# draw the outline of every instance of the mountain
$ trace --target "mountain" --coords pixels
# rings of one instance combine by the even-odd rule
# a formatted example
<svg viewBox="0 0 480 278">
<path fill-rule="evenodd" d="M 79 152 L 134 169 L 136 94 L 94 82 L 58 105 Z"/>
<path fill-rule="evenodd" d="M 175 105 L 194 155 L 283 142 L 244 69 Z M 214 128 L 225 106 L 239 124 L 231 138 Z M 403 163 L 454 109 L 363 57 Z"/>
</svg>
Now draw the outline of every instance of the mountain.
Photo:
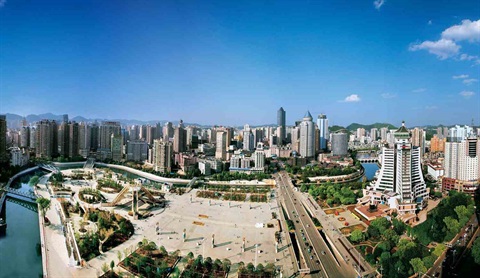
<svg viewBox="0 0 480 278">
<path fill-rule="evenodd" d="M 337 131 L 346 129 L 345 127 L 336 125 L 332 125 L 334 126 L 329 127 L 329 131 L 332 133 Z"/>
<path fill-rule="evenodd" d="M 357 129 L 358 128 L 364 128 L 365 130 L 369 130 L 373 128 L 375 128 L 379 129 L 385 127 L 386 127 L 389 129 L 396 129 L 398 128 L 393 125 L 388 123 L 376 123 L 368 125 L 361 124 L 357 123 L 353 123 L 347 126 L 347 128 L 348 130 L 353 131 Z"/>
</svg>

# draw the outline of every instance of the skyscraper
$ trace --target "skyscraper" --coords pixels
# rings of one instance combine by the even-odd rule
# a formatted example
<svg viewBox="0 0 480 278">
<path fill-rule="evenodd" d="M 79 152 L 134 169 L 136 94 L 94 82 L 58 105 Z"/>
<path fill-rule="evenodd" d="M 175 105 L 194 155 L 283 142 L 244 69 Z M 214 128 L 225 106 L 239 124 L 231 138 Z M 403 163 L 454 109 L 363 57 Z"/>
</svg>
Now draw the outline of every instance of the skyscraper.
<svg viewBox="0 0 480 278">
<path fill-rule="evenodd" d="M 394 134 L 395 143 L 393 148 L 382 147 L 382 167 L 378 178 L 374 186 L 374 190 L 378 192 L 384 192 L 385 190 L 396 193 L 395 197 L 389 201 L 391 207 L 395 206 L 399 214 L 414 213 L 418 205 L 421 209 L 428 195 L 422 173 L 420 153 L 420 148 L 412 145 L 410 133 L 402 121 L 402 125 Z M 391 203 L 393 200 L 397 200 L 395 204 Z"/>
<path fill-rule="evenodd" d="M 174 135 L 174 140 L 173 149 L 175 153 L 179 153 L 184 152 L 188 149 L 186 149 L 187 144 L 186 131 L 184 127 L 183 126 L 183 122 L 181 119 L 180 122 L 177 128 L 175 128 Z"/>
<path fill-rule="evenodd" d="M 7 125 L 6 119 L 6 115 L 0 115 L 0 162 L 7 161 L 6 141 Z"/>
<path fill-rule="evenodd" d="M 111 149 L 111 141 L 112 135 L 116 136 L 120 136 L 121 134 L 121 130 L 120 123 L 118 122 L 107 121 L 103 122 L 99 129 L 99 147 L 103 149 Z"/>
<path fill-rule="evenodd" d="M 63 118 L 64 119 L 62 123 L 58 126 L 58 149 L 59 155 L 65 157 L 65 158 L 69 156 L 69 132 L 68 115 L 64 115 Z"/>
<path fill-rule="evenodd" d="M 332 137 L 331 147 L 332 151 L 332 154 L 336 156 L 342 156 L 347 155 L 348 151 L 348 134 L 343 131 L 337 131 L 336 133 L 332 133 L 331 137 Z"/>
<path fill-rule="evenodd" d="M 215 158 L 219 159 L 223 161 L 226 160 L 226 132 L 222 131 L 217 131 L 216 138 L 216 147 Z"/>
<path fill-rule="evenodd" d="M 172 142 L 164 141 L 160 139 L 155 139 L 153 146 L 153 162 L 155 171 L 163 173 L 167 173 L 171 172 L 172 163 L 173 147 Z"/>
<path fill-rule="evenodd" d="M 112 159 L 114 161 L 121 161 L 123 158 L 123 139 L 121 135 L 117 135 L 113 134 L 111 136 L 111 144 L 110 142 Z"/>
<path fill-rule="evenodd" d="M 79 154 L 79 127 L 78 123 L 74 122 L 70 122 L 68 126 L 69 126 L 69 131 L 68 135 L 69 137 L 68 141 L 69 145 L 68 152 L 69 150 L 68 157 L 72 158 L 78 156 Z"/>
<path fill-rule="evenodd" d="M 246 130 L 244 131 L 243 132 L 243 149 L 248 151 L 252 151 L 254 147 L 254 138 L 253 134 L 250 130 Z"/>
<path fill-rule="evenodd" d="M 313 119 L 309 111 L 307 111 L 301 123 L 300 124 L 300 154 L 302 157 L 306 157 L 310 158 L 315 156 L 315 145 L 314 147 L 315 139 L 315 129 L 314 124 L 312 120 Z"/>
<path fill-rule="evenodd" d="M 174 135 L 174 131 L 173 126 L 171 122 L 166 122 L 164 127 L 163 128 L 163 140 L 165 141 L 169 141 Z"/>
<path fill-rule="evenodd" d="M 282 106 L 277 112 L 277 124 L 279 128 L 280 126 L 278 137 L 278 145 L 282 145 L 285 143 L 286 135 L 286 113 Z"/>
<path fill-rule="evenodd" d="M 51 158 L 57 157 L 58 153 L 58 134 L 57 125 L 55 121 L 45 120 L 41 120 L 43 121 L 38 122 L 35 134 L 35 139 L 36 147 L 35 145 L 36 153 L 36 157 Z"/>
<path fill-rule="evenodd" d="M 412 131 L 412 145 L 420 148 L 421 152 L 422 157 L 425 151 L 425 131 L 422 129 L 418 128 L 414 128 Z"/>
<path fill-rule="evenodd" d="M 91 147 L 91 129 L 93 128 L 86 123 L 85 122 L 81 122 L 78 129 L 79 137 L 78 143 L 79 147 L 79 155 L 83 156 L 84 158 L 88 157 Z"/>
<path fill-rule="evenodd" d="M 139 161 L 139 162 L 147 160 L 148 154 L 148 145 L 146 141 L 142 140 L 134 140 L 132 141 L 128 141 L 127 144 L 127 152 L 126 156 L 128 161 Z"/>
<path fill-rule="evenodd" d="M 329 140 L 328 121 L 327 116 L 323 114 L 320 114 L 317 119 L 317 125 L 319 129 L 320 134 L 319 141 L 320 146 L 318 147 L 322 150 L 326 150 L 327 148 L 327 141 Z"/>
</svg>

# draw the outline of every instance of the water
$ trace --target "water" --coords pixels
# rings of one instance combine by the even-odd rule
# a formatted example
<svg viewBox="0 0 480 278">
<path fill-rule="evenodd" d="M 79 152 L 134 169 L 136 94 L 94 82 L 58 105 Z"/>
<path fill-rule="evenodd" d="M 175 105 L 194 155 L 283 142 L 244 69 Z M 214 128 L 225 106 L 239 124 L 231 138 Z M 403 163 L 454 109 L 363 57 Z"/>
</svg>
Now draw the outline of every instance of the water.
<svg viewBox="0 0 480 278">
<path fill-rule="evenodd" d="M 42 260 L 41 253 L 38 253 L 37 246 L 40 242 L 40 235 L 38 219 L 38 215 L 34 212 L 27 209 L 17 204 L 7 201 L 6 204 L 7 229 L 6 236 L 0 238 L 0 278 L 15 277 L 39 277 L 42 273 Z M 31 188 L 26 181 L 19 184 L 22 191 L 27 191 Z M 29 178 L 31 176 L 25 175 Z M 29 179 L 22 179 L 24 181 Z"/>
<path fill-rule="evenodd" d="M 364 174 L 367 178 L 369 180 L 373 179 L 374 176 L 376 171 L 379 169 L 378 165 L 375 163 L 362 163 L 362 167 L 363 166 L 365 170 L 365 174 Z"/>
</svg>

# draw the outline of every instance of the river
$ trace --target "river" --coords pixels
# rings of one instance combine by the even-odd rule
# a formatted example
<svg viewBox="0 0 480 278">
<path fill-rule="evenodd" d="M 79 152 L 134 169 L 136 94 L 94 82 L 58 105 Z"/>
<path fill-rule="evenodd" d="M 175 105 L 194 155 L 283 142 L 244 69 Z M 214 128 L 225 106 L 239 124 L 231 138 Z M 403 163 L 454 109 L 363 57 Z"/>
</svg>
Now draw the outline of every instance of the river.
<svg viewBox="0 0 480 278">
<path fill-rule="evenodd" d="M 15 277 L 42 277 L 42 259 L 40 251 L 37 246 L 40 242 L 39 226 L 37 213 L 36 213 L 10 201 L 6 201 L 6 219 L 8 225 L 6 235 L 0 238 L 0 278 Z M 27 182 L 30 176 L 35 173 L 31 173 L 22 177 L 23 182 L 16 180 L 17 188 L 20 182 L 21 191 L 28 191 L 30 187 Z"/>
<path fill-rule="evenodd" d="M 378 165 L 375 163 L 362 163 L 363 168 L 364 166 L 365 171 L 364 175 L 366 176 L 368 180 L 374 179 L 373 178 L 374 176 L 376 171 L 379 169 Z"/>
</svg>

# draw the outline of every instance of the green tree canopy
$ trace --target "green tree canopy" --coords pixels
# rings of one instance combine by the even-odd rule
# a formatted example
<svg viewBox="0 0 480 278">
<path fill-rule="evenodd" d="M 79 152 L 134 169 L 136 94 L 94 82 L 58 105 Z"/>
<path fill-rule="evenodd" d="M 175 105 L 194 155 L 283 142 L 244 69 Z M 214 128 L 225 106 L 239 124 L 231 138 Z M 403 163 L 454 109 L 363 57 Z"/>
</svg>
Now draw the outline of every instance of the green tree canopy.
<svg viewBox="0 0 480 278">
<path fill-rule="evenodd" d="M 427 269 L 424 264 L 422 260 L 423 259 L 421 259 L 417 257 L 410 260 L 410 264 L 412 265 L 414 272 L 418 274 L 420 273 L 425 274 L 427 270 Z"/>
<path fill-rule="evenodd" d="M 472 256 L 474 259 L 475 263 L 480 264 L 480 237 L 476 239 L 472 247 L 471 253 L 472 251 Z"/>
</svg>

